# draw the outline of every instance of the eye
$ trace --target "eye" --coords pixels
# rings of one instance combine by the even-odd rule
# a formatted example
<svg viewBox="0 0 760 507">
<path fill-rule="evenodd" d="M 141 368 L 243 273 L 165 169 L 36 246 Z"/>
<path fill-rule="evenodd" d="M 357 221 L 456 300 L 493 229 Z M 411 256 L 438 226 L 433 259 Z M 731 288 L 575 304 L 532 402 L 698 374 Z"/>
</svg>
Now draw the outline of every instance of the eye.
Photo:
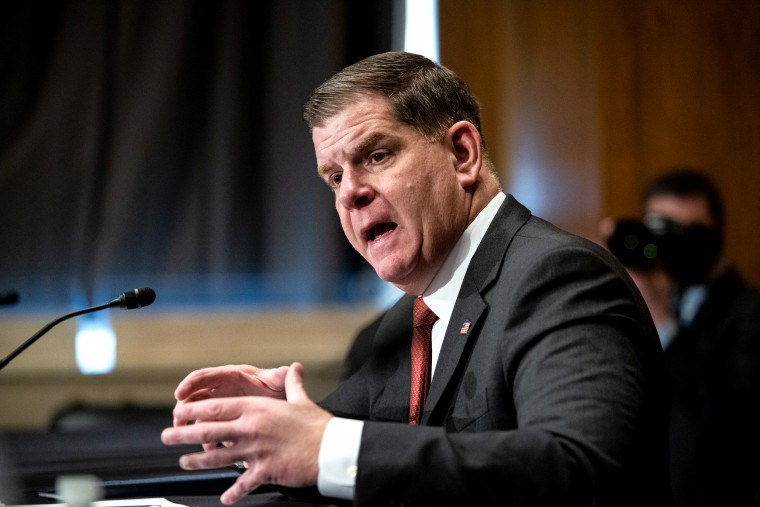
<svg viewBox="0 0 760 507">
<path fill-rule="evenodd" d="M 340 184 L 342 180 L 342 173 L 337 172 L 330 175 L 329 174 L 328 181 L 328 185 L 332 188 L 337 188 Z"/>
<path fill-rule="evenodd" d="M 376 164 L 383 162 L 388 156 L 388 153 L 384 151 L 375 151 L 371 153 L 369 158 L 371 163 Z"/>
</svg>

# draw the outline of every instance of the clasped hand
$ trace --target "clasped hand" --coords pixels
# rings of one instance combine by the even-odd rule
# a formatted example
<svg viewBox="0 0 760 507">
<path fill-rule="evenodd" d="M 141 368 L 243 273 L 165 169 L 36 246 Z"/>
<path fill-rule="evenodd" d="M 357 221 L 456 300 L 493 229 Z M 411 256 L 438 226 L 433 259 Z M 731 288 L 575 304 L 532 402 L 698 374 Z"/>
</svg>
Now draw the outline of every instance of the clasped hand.
<svg viewBox="0 0 760 507">
<path fill-rule="evenodd" d="M 261 369 L 245 365 L 225 366 L 194 371 L 179 384 L 175 392 L 177 403 L 173 413 L 173 427 L 164 430 L 161 436 L 163 444 L 201 444 L 205 451 L 183 455 L 180 459 L 180 466 L 187 470 L 218 468 L 244 461 L 246 469 L 229 489 L 222 494 L 221 502 L 228 505 L 237 501 L 262 484 L 275 484 L 292 487 L 310 486 L 317 483 L 319 450 L 324 430 L 332 415 L 319 407 L 308 397 L 303 384 L 303 366 L 299 363 L 274 369 Z"/>
</svg>

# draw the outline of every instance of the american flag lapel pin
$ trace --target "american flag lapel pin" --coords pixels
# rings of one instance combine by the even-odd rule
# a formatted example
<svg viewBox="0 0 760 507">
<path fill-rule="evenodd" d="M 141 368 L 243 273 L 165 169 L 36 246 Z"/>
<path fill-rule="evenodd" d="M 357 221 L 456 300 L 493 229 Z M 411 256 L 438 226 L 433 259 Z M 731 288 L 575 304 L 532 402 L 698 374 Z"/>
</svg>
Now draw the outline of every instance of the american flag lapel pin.
<svg viewBox="0 0 760 507">
<path fill-rule="evenodd" d="M 470 320 L 463 322 L 460 328 L 459 334 L 462 335 L 467 335 L 470 329 L 471 324 Z"/>
</svg>

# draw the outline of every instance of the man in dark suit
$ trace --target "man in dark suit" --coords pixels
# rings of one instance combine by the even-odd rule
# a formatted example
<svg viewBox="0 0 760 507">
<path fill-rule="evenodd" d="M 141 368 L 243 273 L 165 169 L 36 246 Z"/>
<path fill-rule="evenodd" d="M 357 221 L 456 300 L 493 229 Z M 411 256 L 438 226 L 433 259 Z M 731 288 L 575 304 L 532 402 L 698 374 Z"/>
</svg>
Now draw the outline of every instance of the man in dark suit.
<svg viewBox="0 0 760 507">
<path fill-rule="evenodd" d="M 358 505 L 669 505 L 667 418 L 662 351 L 643 300 L 622 267 L 605 250 L 536 218 L 511 196 L 503 194 L 481 137 L 478 102 L 456 74 L 420 56 L 388 52 L 349 66 L 316 89 L 305 108 L 305 118 L 312 132 L 320 176 L 334 192 L 336 209 L 347 238 L 381 276 L 407 293 L 378 323 L 369 360 L 318 406 L 303 391 L 301 364 L 267 370 L 242 365 L 211 368 L 191 373 L 176 389 L 175 424 L 161 435 L 166 444 L 201 443 L 205 452 L 183 456 L 180 464 L 188 469 L 220 467 L 244 460 L 247 469 L 221 499 L 230 504 L 263 483 L 292 487 L 315 486 L 327 497 L 352 500 Z M 424 323 L 413 321 L 413 313 L 432 317 Z"/>
<path fill-rule="evenodd" d="M 689 167 L 674 167 L 663 172 L 646 185 L 643 195 L 644 224 L 649 224 L 655 243 L 659 243 L 659 256 L 650 264 L 629 266 L 632 276 L 644 295 L 657 325 L 665 352 L 671 402 L 670 443 L 672 487 L 677 507 L 694 507 L 719 505 L 750 506 L 760 484 L 760 314 L 760 294 L 744 282 L 736 271 L 720 256 L 725 221 L 723 204 L 716 186 L 702 171 Z"/>
</svg>

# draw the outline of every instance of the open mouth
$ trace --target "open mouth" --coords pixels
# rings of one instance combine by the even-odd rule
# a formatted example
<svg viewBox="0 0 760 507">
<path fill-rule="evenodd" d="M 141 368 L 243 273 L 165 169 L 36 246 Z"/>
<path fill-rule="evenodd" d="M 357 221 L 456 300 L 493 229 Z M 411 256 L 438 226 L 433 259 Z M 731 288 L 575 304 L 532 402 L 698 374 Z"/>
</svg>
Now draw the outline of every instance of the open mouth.
<svg viewBox="0 0 760 507">
<path fill-rule="evenodd" d="M 393 231 L 397 226 L 397 224 L 392 222 L 385 222 L 383 223 L 379 223 L 368 229 L 365 233 L 367 241 L 372 241 L 376 240 Z"/>
</svg>

